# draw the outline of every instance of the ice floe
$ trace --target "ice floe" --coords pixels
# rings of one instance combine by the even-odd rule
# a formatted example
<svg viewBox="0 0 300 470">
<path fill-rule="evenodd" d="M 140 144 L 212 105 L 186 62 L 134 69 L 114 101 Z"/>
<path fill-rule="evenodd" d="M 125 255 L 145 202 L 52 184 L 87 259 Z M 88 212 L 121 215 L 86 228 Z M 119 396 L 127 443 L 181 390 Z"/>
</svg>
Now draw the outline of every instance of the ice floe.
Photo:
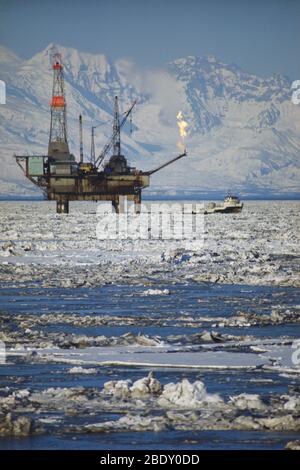
<svg viewBox="0 0 300 470">
<path fill-rule="evenodd" d="M 146 296 L 153 295 L 170 295 L 170 291 L 167 289 L 149 289 L 144 291 L 143 290 L 143 295 L 148 295 Z"/>
<path fill-rule="evenodd" d="M 93 368 L 85 368 L 78 366 L 80 367 L 73 367 L 69 369 L 69 373 L 72 374 L 95 374 L 97 373 L 97 369 Z"/>
<path fill-rule="evenodd" d="M 94 286 L 109 282 L 121 282 L 138 283 L 152 275 L 163 281 L 168 275 L 179 282 L 189 279 L 198 282 L 250 284 L 257 285 L 282 285 L 299 286 L 299 219 L 297 215 L 298 202 L 286 202 L 280 204 L 280 212 L 276 203 L 248 203 L 244 210 L 243 217 L 226 216 L 226 225 L 223 217 L 209 217 L 205 219 L 204 243 L 196 247 L 194 240 L 130 240 L 97 240 L 96 235 L 97 217 L 91 211 L 92 206 L 87 204 L 73 203 L 74 211 L 66 218 L 57 218 L 52 206 L 49 202 L 7 203 L 0 203 L 0 216 L 2 225 L 0 259 L 0 283 L 10 279 L 18 284 L 30 281 L 31 285 L 76 287 L 77 286 Z M 11 268 L 10 264 L 18 264 L 18 272 Z"/>
<path fill-rule="evenodd" d="M 17 436 L 26 435 L 36 432 L 47 434 L 49 427 L 59 424 L 61 432 L 95 433 L 99 432 L 136 431 L 146 430 L 159 432 L 165 429 L 190 430 L 247 430 L 290 431 L 296 432 L 300 430 L 299 407 L 299 395 L 271 395 L 264 398 L 258 394 L 245 394 L 235 395 L 226 399 L 218 394 L 208 392 L 204 383 L 199 380 L 192 382 L 186 379 L 176 382 L 162 383 L 151 373 L 134 381 L 130 379 L 106 381 L 102 388 L 68 387 L 52 387 L 42 390 L 31 391 L 27 389 L 19 390 L 17 394 L 8 388 L 0 399 L 0 435 L 5 436 L 12 435 Z M 86 422 L 87 417 L 91 420 L 94 414 L 105 411 L 121 414 L 119 419 L 108 421 L 98 421 Z M 62 413 L 73 419 L 74 424 L 66 424 L 62 418 Z M 27 417 L 34 414 L 34 419 Z M 81 422 L 76 422 L 76 416 Z"/>
<path fill-rule="evenodd" d="M 142 431 L 243 430 L 267 432 L 299 432 L 299 385 L 300 365 L 292 361 L 293 341 L 300 323 L 300 306 L 295 304 L 295 287 L 300 286 L 299 269 L 299 233 L 298 202 L 272 203 L 248 203 L 242 216 L 210 217 L 206 219 L 203 245 L 190 240 L 97 240 L 95 212 L 91 205 L 72 205 L 72 212 L 66 217 L 57 217 L 49 203 L 23 203 L 0 204 L 1 228 L 0 253 L 0 283 L 3 288 L 3 310 L 0 316 L 0 340 L 4 342 L 7 350 L 7 363 L 0 366 L 14 371 L 3 377 L 8 385 L 0 389 L 0 436 L 24 436 L 36 433 L 78 433 Z M 45 364 L 50 367 L 49 380 L 36 386 L 35 372 Z M 256 286 L 278 286 L 263 298 Z M 230 373 L 238 375 L 236 388 L 228 393 Z M 236 287 L 219 284 L 242 284 L 244 290 L 240 289 L 234 294 L 229 290 L 224 294 L 222 289 Z M 20 364 L 32 374 L 32 379 L 19 373 Z M 287 444 L 287 448 L 299 448 L 299 441 L 293 440 Z M 159 380 L 144 370 L 158 370 Z M 215 382 L 218 395 L 210 389 Z M 186 296 L 183 304 L 178 301 L 181 295 Z M 96 292 L 97 297 L 94 303 L 89 302 Z M 112 295 L 111 286 L 120 297 Z M 129 290 L 122 290 L 120 286 L 130 286 Z M 205 377 L 214 377 L 208 384 Z"/>
<path fill-rule="evenodd" d="M 174 384 L 175 383 L 170 383 L 165 386 L 161 395 L 158 402 L 161 406 L 174 406 L 182 407 L 186 409 L 193 408 L 198 408 L 205 403 L 224 403 L 220 396 L 216 394 L 212 395 L 207 393 L 203 382 L 199 381 L 193 382 L 195 383 L 190 383 L 187 379 L 183 379 L 180 383 Z"/>
</svg>

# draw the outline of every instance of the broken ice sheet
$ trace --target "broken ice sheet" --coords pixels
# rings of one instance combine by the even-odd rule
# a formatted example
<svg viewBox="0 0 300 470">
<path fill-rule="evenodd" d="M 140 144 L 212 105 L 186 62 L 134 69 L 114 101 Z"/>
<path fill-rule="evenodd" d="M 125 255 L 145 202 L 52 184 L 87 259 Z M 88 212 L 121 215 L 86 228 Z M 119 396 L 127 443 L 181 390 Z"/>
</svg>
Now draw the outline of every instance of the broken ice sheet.
<svg viewBox="0 0 300 470">
<path fill-rule="evenodd" d="M 188 279 L 203 282 L 236 283 L 259 285 L 282 285 L 299 286 L 299 219 L 296 212 L 300 210 L 298 201 L 271 202 L 247 202 L 243 211 L 239 216 L 232 214 L 205 217 L 205 237 L 203 246 L 196 248 L 193 240 L 96 240 L 96 205 L 81 203 L 73 203 L 70 214 L 64 218 L 58 218 L 51 201 L 23 203 L 8 202 L 0 202 L 1 232 L 0 261 L 0 281 L 13 280 L 19 282 L 29 282 L 35 285 L 73 287 L 81 285 L 92 286 L 107 282 L 137 282 L 151 275 L 156 279 L 165 280 L 169 276 L 178 281 Z M 16 265 L 11 270 L 11 264 Z"/>
<path fill-rule="evenodd" d="M 69 434 L 75 433 L 84 445 L 91 445 L 94 433 L 107 431 L 111 443 L 120 430 L 127 443 L 142 442 L 147 431 L 159 432 L 159 442 L 175 439 L 177 448 L 192 440 L 201 441 L 204 432 L 215 431 L 207 440 L 217 446 L 227 441 L 226 434 L 218 434 L 221 429 L 237 442 L 243 429 L 243 439 L 253 446 L 296 446 L 295 434 L 299 429 L 299 367 L 291 362 L 291 345 L 300 335 L 299 294 L 295 286 L 299 286 L 299 237 L 298 202 L 271 203 L 246 203 L 242 214 L 206 218 L 204 246 L 200 247 L 191 241 L 169 240 L 138 240 L 98 241 L 95 236 L 95 205 L 74 203 L 68 216 L 58 218 L 50 202 L 0 204 L 2 227 L 0 244 L 1 322 L 0 340 L 6 341 L 8 355 L 0 370 L 3 387 L 0 391 L 0 430 L 6 436 L 30 435 L 32 447 L 38 446 L 38 436 L 53 435 L 57 446 L 73 444 Z M 173 430 L 180 430 L 182 440 L 176 441 Z M 5 446 L 5 436 L 0 444 Z"/>
</svg>

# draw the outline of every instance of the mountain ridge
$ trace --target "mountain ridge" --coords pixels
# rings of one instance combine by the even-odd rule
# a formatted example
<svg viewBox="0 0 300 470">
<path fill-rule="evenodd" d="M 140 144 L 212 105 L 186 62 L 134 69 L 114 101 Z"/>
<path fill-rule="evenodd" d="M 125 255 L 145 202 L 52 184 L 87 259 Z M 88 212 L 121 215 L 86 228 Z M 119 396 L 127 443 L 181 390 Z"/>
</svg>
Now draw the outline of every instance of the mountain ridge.
<svg viewBox="0 0 300 470">
<path fill-rule="evenodd" d="M 265 79 L 245 72 L 235 64 L 226 64 L 211 56 L 180 58 L 166 64 L 165 68 L 141 71 L 129 59 L 121 59 L 113 62 L 104 55 L 81 52 L 73 48 L 57 47 L 62 53 L 65 70 L 67 109 L 70 149 L 78 156 L 78 114 L 83 113 L 84 123 L 85 153 L 89 153 L 91 125 L 97 125 L 96 146 L 98 154 L 111 132 L 110 123 L 112 119 L 113 97 L 119 94 L 123 112 L 135 98 L 139 100 L 134 113 L 133 136 L 128 124 L 125 128 L 122 137 L 125 154 L 131 164 L 143 169 L 149 169 L 177 153 L 176 143 L 179 139 L 176 118 L 177 111 L 182 110 L 188 125 L 188 136 L 186 140 L 189 157 L 158 174 L 153 180 L 154 186 L 167 186 L 176 189 L 199 187 L 199 191 L 231 188 L 242 191 L 291 192 L 300 192 L 300 164 L 299 160 L 300 142 L 300 107 L 291 103 L 291 80 L 279 73 Z M 8 193 L 10 181 L 15 194 L 19 184 L 21 192 L 31 184 L 24 185 L 24 179 L 12 158 L 13 153 L 23 153 L 45 152 L 47 148 L 50 116 L 49 105 L 52 87 L 52 76 L 50 56 L 53 44 L 51 44 L 28 60 L 21 59 L 6 48 L 0 47 L 0 74 L 7 84 L 7 104 L 0 107 L 0 131 L 2 170 L 0 181 L 0 191 Z"/>
</svg>

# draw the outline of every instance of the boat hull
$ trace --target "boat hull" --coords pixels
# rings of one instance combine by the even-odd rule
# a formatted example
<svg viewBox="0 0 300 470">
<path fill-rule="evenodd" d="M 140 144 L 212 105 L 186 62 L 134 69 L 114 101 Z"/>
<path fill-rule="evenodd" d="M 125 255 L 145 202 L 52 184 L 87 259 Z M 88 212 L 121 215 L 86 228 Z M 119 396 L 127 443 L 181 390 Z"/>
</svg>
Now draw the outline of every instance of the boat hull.
<svg viewBox="0 0 300 470">
<path fill-rule="evenodd" d="M 242 211 L 243 205 L 244 204 L 238 204 L 240 205 L 232 206 L 216 206 L 212 208 L 209 208 L 205 209 L 204 213 L 205 215 L 209 214 L 220 213 L 239 213 Z"/>
</svg>

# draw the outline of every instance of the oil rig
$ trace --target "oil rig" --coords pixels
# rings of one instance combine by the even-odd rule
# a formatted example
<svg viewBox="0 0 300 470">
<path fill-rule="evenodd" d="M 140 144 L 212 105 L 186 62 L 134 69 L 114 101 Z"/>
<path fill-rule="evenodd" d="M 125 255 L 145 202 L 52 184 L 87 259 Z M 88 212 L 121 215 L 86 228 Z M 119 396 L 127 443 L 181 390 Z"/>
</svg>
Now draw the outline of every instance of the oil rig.
<svg viewBox="0 0 300 470">
<path fill-rule="evenodd" d="M 91 138 L 91 156 L 88 162 L 83 161 L 82 116 L 79 117 L 80 155 L 79 161 L 70 153 L 68 144 L 65 90 L 62 58 L 60 53 L 54 51 L 52 64 L 53 74 L 53 83 L 51 105 L 51 117 L 48 150 L 48 155 L 14 155 L 17 163 L 21 168 L 27 178 L 41 189 L 48 200 L 55 200 L 57 213 L 69 213 L 69 201 L 111 201 L 117 213 L 120 209 L 120 197 L 125 196 L 133 202 L 137 213 L 140 207 L 142 190 L 150 185 L 150 176 L 170 164 L 186 156 L 186 151 L 156 168 L 150 171 L 142 171 L 128 165 L 127 159 L 121 152 L 121 130 L 131 113 L 136 103 L 135 100 L 120 120 L 118 97 L 114 98 L 114 107 L 113 130 L 112 135 L 97 158 L 95 156 L 94 131 L 95 127 L 92 127 Z M 111 151 L 111 156 L 106 160 Z"/>
</svg>

